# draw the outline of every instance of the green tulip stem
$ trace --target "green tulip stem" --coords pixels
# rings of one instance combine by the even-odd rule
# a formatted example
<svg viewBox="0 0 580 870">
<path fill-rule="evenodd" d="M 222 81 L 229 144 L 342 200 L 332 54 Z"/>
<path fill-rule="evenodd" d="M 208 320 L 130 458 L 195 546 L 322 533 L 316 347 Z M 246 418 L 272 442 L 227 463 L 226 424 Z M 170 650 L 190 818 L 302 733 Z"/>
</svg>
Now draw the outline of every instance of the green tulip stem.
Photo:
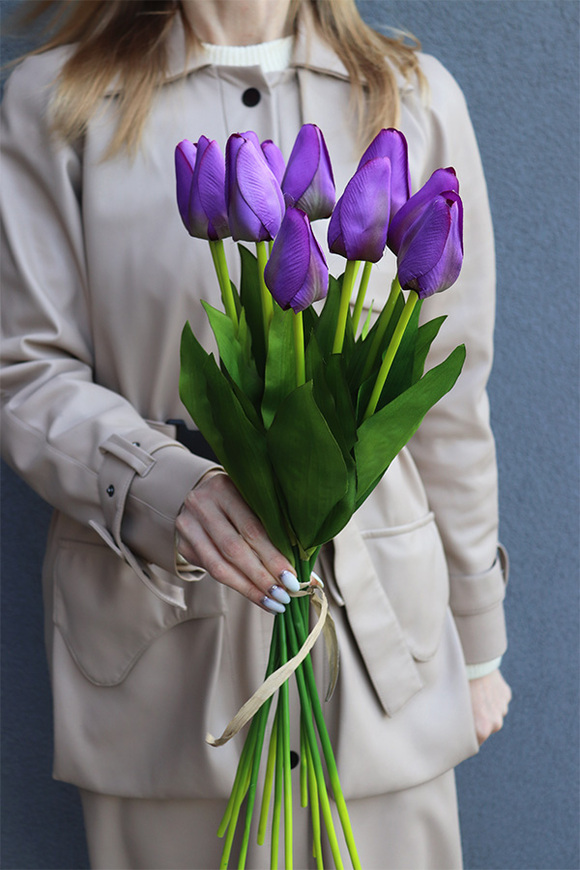
<svg viewBox="0 0 580 870">
<path fill-rule="evenodd" d="M 217 832 L 218 837 L 223 837 L 231 821 L 236 798 L 239 792 L 243 791 L 245 796 L 245 781 L 250 767 L 254 746 L 255 730 L 250 730 L 243 747 L 230 796 L 225 812 Z"/>
<path fill-rule="evenodd" d="M 290 752 L 290 718 L 289 695 L 289 685 L 287 681 L 279 688 L 281 708 L 281 714 L 283 721 L 282 733 L 283 745 L 283 779 L 284 801 L 284 833 L 285 855 L 285 870 L 293 870 L 293 848 L 292 784 L 291 777 Z M 287 648 L 286 631 L 284 620 L 280 620 L 280 643 L 281 661 L 287 661 L 289 657 Z"/>
<path fill-rule="evenodd" d="M 256 248 L 262 305 L 262 310 L 264 329 L 264 333 L 267 347 L 270 324 L 273 316 L 273 300 L 270 292 L 266 285 L 264 278 L 264 272 L 268 259 L 268 249 L 265 241 L 257 241 Z"/>
<path fill-rule="evenodd" d="M 240 852 L 239 867 L 244 866 L 249 840 L 249 836 L 265 730 L 272 699 L 268 699 L 257 712 L 253 719 L 243 747 L 236 775 L 226 810 L 218 831 L 218 836 L 222 837 L 227 832 L 221 859 L 220 868 L 227 868 L 242 802 L 247 795 L 245 830 Z M 280 621 L 275 620 L 266 673 L 266 679 L 278 665 L 278 658 L 280 627 Z"/>
<path fill-rule="evenodd" d="M 358 855 L 346 804 L 342 790 L 334 756 L 317 690 L 311 657 L 309 656 L 303 662 L 305 679 L 308 687 L 308 692 L 312 705 L 312 710 L 316 724 L 336 805 L 344 836 L 354 870 L 361 870 L 361 864 Z M 302 645 L 306 638 L 306 628 L 305 624 L 296 620 L 298 645 Z"/>
<path fill-rule="evenodd" d="M 356 334 L 369 283 L 372 266 L 372 262 L 366 261 L 364 267 L 360 282 L 352 318 L 353 322 L 353 332 Z"/>
<path fill-rule="evenodd" d="M 305 360 L 304 337 L 303 315 L 302 311 L 294 312 L 293 323 L 294 344 L 295 354 L 296 378 L 296 385 L 299 387 L 305 383 Z"/>
<path fill-rule="evenodd" d="M 283 717 L 281 713 L 280 695 L 278 700 L 277 723 L 276 758 L 274 790 L 274 804 L 273 808 L 271 841 L 270 862 L 271 870 L 275 870 L 278 866 L 279 840 L 282 804 L 283 784 Z"/>
<path fill-rule="evenodd" d="M 222 239 L 209 241 L 210 249 L 220 288 L 223 305 L 226 313 L 231 320 L 237 334 L 238 326 L 238 315 L 233 293 Z"/>
<path fill-rule="evenodd" d="M 267 825 L 267 820 L 273 785 L 276 759 L 277 735 L 277 719 L 278 713 L 276 712 L 271 732 L 266 767 L 260 816 L 258 828 L 257 841 L 258 845 L 263 845 L 265 841 Z"/>
<path fill-rule="evenodd" d="M 308 805 L 308 791 L 309 783 L 307 757 L 307 743 L 304 731 L 304 726 L 301 717 L 300 728 L 300 793 L 301 807 L 305 809 Z"/>
<path fill-rule="evenodd" d="M 237 785 L 232 791 L 233 801 L 225 840 L 220 863 L 220 870 L 226 870 L 228 865 L 241 806 L 248 789 L 250 781 L 252 763 L 257 729 L 251 727 L 247 740 L 250 745 L 243 766 L 240 779 Z"/>
<path fill-rule="evenodd" d="M 311 752 L 314 771 L 325 826 L 336 870 L 343 870 L 343 863 L 333 821 L 322 765 L 312 718 L 312 710 L 311 697 L 313 693 L 317 696 L 316 686 L 310 677 L 307 684 L 303 665 L 311 659 L 308 657 L 297 669 L 295 673 L 301 706 L 304 716 L 306 735 Z M 297 600 L 293 600 L 284 615 L 287 629 L 290 649 L 292 655 L 297 653 L 299 646 L 295 622 L 302 626 L 302 620 L 299 607 L 293 607 Z"/>
<path fill-rule="evenodd" d="M 246 814 L 244 832 L 238 862 L 238 870 L 244 870 L 246 859 L 250 836 L 251 825 L 256 795 L 258 777 L 267 721 L 272 699 L 271 697 L 264 703 L 255 716 L 256 726 L 256 738 L 252 760 L 251 775 L 247 795 Z"/>
<path fill-rule="evenodd" d="M 321 840 L 320 811 L 317 787 L 312 758 L 308 743 L 305 740 L 305 747 L 306 763 L 309 775 L 308 780 L 310 796 L 313 837 L 313 856 L 316 860 L 317 866 L 317 870 L 324 870 Z"/>
<path fill-rule="evenodd" d="M 359 261 L 352 260 L 348 260 L 343 278 L 336 331 L 332 353 L 341 353 L 344 341 L 347 320 L 352 293 L 357 271 L 358 271 Z"/>
<path fill-rule="evenodd" d="M 394 311 L 401 288 L 397 275 L 393 280 L 389 296 L 385 305 L 378 318 L 370 349 L 363 371 L 361 381 L 365 380 L 369 377 L 380 349 L 382 341 Z"/>
<path fill-rule="evenodd" d="M 416 303 L 418 302 L 418 297 L 415 291 L 411 290 L 386 351 L 385 355 L 378 373 L 376 381 L 364 416 L 363 421 L 369 418 L 375 411 L 394 359 Z"/>
</svg>

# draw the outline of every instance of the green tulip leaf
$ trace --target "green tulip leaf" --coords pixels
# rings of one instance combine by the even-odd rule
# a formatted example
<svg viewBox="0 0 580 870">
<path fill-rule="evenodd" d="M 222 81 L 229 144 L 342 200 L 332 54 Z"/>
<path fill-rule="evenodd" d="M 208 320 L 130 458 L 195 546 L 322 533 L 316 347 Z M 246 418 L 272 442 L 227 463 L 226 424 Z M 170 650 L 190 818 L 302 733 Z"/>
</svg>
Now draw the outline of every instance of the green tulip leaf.
<svg viewBox="0 0 580 870">
<path fill-rule="evenodd" d="M 316 402 L 327 422 L 337 442 L 341 447 L 345 459 L 350 456 L 352 448 L 356 440 L 356 420 L 348 386 L 344 373 L 343 359 L 341 355 L 333 354 L 326 362 L 321 360 L 314 375 L 313 391 Z"/>
<path fill-rule="evenodd" d="M 318 531 L 315 546 L 319 546 L 331 540 L 346 526 L 356 509 L 356 499 L 357 487 L 356 470 L 354 461 L 351 457 L 347 464 L 348 478 L 347 490 L 344 496 L 329 513 L 324 522 Z"/>
<path fill-rule="evenodd" d="M 422 303 L 420 299 L 415 306 L 394 359 L 388 376 L 384 386 L 376 409 L 379 410 L 405 391 L 413 384 L 413 369 L 419 322 L 419 316 Z"/>
<path fill-rule="evenodd" d="M 432 343 L 436 337 L 443 323 L 446 319 L 448 315 L 443 315 L 421 325 L 419 329 L 415 349 L 415 355 L 413 363 L 413 377 L 413 384 L 423 376 L 426 359 Z"/>
<path fill-rule="evenodd" d="M 271 464 L 269 459 L 264 430 L 258 428 L 249 420 L 230 383 L 215 362 L 214 358 L 203 350 L 187 323 L 182 336 L 180 394 L 185 407 L 246 501 L 261 520 L 271 540 L 288 558 L 292 559 L 292 550 L 278 496 Z"/>
<path fill-rule="evenodd" d="M 251 343 L 257 370 L 263 376 L 266 359 L 266 349 L 260 285 L 257 260 L 250 250 L 243 245 L 238 245 L 241 262 L 240 296 L 242 306 L 245 312 L 247 323 L 251 336 Z"/>
<path fill-rule="evenodd" d="M 315 334 L 316 333 L 312 332 L 307 342 L 305 354 L 305 362 L 306 380 L 311 380 L 315 378 L 315 373 L 323 362 L 323 356 Z"/>
<path fill-rule="evenodd" d="M 179 384 L 179 391 L 181 400 L 195 424 L 202 433 L 218 458 L 223 452 L 223 440 L 221 432 L 215 425 L 213 418 L 210 387 L 210 376 L 209 371 L 212 365 L 219 374 L 221 374 L 213 357 L 203 349 L 193 334 L 190 324 L 186 323 L 182 332 L 181 345 L 181 366 Z"/>
<path fill-rule="evenodd" d="M 354 452 L 357 469 L 357 489 L 356 508 L 360 506 L 371 493 L 394 458 L 410 439 L 417 429 L 428 410 L 451 389 L 460 374 L 465 357 L 465 345 L 460 345 L 441 363 L 429 371 L 418 381 L 394 400 L 361 424 L 357 432 L 358 440 L 354 448 Z"/>
<path fill-rule="evenodd" d="M 324 306 L 316 324 L 315 334 L 324 358 L 328 358 L 332 353 L 337 326 L 343 276 L 337 279 L 330 275 L 329 286 Z M 349 360 L 354 346 L 354 338 L 351 318 L 347 317 L 342 355 Z"/>
<path fill-rule="evenodd" d="M 266 361 L 264 394 L 261 407 L 263 421 L 266 428 L 270 426 L 277 410 L 283 400 L 296 386 L 295 352 L 293 322 L 294 314 L 291 310 L 285 311 L 276 306 L 270 328 L 268 342 L 268 349 Z"/>
<path fill-rule="evenodd" d="M 375 337 L 380 323 L 375 322 L 364 338 L 360 336 L 355 345 L 347 369 L 347 377 L 353 397 L 358 395 L 362 382 L 362 374 L 366 366 L 368 357 L 373 347 Z M 403 294 L 399 293 L 395 307 L 378 349 L 374 362 L 370 371 L 370 376 L 375 376 L 372 381 L 373 385 L 383 357 L 404 307 L 404 299 Z"/>
<path fill-rule="evenodd" d="M 227 315 L 211 306 L 206 301 L 202 302 L 218 346 L 221 366 L 254 407 L 259 407 L 262 391 L 262 383 L 251 355 L 250 348 L 250 336 L 244 311 L 242 309 L 237 333 L 232 321 Z"/>
<path fill-rule="evenodd" d="M 268 452 L 287 506 L 292 527 L 303 549 L 307 550 L 316 545 L 318 532 L 337 503 L 345 496 L 348 486 L 348 473 L 342 452 L 315 401 L 313 394 L 313 385 L 310 381 L 292 392 L 282 403 L 266 436 Z"/>
</svg>

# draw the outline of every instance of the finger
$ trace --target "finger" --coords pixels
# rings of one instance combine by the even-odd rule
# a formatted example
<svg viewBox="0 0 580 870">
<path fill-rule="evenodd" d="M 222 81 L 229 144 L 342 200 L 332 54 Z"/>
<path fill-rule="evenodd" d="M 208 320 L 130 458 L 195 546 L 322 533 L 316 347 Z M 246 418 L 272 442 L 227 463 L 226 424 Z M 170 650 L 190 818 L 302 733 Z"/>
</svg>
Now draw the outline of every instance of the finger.
<svg viewBox="0 0 580 870">
<path fill-rule="evenodd" d="M 186 540 L 178 532 L 178 551 L 190 561 L 194 562 L 204 568 L 213 579 L 233 589 L 270 614 L 283 613 L 285 609 L 284 604 L 290 601 L 290 597 L 283 590 L 276 587 L 270 587 L 267 595 L 252 583 L 235 565 L 226 561 L 217 547 L 201 526 L 192 525 L 192 539 Z"/>
<path fill-rule="evenodd" d="M 294 575 L 294 569 L 289 561 L 272 543 L 259 519 L 240 496 L 235 488 L 233 492 L 227 493 L 223 505 L 224 511 L 242 538 L 246 542 L 261 564 L 277 581 L 286 571 Z"/>
<path fill-rule="evenodd" d="M 274 612 L 282 612 L 277 605 L 289 603 L 289 597 L 282 585 L 296 592 L 298 585 L 295 575 L 288 572 L 289 562 L 272 547 L 262 526 L 247 506 L 229 479 L 222 474 L 213 485 L 201 486 L 189 494 L 176 522 L 180 542 L 179 552 L 190 561 L 203 567 L 221 582 L 231 586 L 256 603 L 258 598 L 266 608 Z M 242 525 L 251 521 L 258 524 L 252 535 L 263 536 L 270 549 L 274 550 L 280 558 L 273 570 L 280 568 L 280 577 L 273 576 L 263 564 L 254 550 L 232 523 L 231 516 Z M 224 513 L 224 501 L 230 514 Z M 208 540 L 212 542 L 212 548 L 207 547 Z M 226 564 L 220 564 L 219 554 Z"/>
<path fill-rule="evenodd" d="M 222 542 L 220 528 L 215 528 L 219 537 L 213 536 L 225 557 L 234 561 L 241 557 L 244 561 L 243 570 L 252 581 L 266 592 L 272 579 L 277 586 L 279 582 L 291 592 L 297 592 L 299 587 L 294 568 L 287 558 L 273 545 L 259 519 L 248 506 L 230 479 L 224 475 L 214 481 L 213 494 L 215 501 L 209 503 L 207 521 L 220 523 L 221 518 L 214 508 L 219 507 L 250 550 L 239 546 L 237 539 L 231 536 Z M 286 604 L 287 596 L 281 596 Z"/>
</svg>

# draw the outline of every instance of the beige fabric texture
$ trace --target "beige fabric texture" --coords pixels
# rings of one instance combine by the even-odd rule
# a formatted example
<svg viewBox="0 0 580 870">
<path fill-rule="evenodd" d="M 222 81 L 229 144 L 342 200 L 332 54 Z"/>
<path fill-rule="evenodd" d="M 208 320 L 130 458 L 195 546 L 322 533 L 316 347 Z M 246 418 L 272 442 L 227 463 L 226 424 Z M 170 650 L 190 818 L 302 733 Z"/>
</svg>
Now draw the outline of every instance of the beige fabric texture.
<svg viewBox="0 0 580 870">
<path fill-rule="evenodd" d="M 264 678 L 272 618 L 208 577 L 189 585 L 174 573 L 174 520 L 185 495 L 211 464 L 186 452 L 163 421 L 186 415 L 178 398 L 179 336 L 187 319 L 206 348 L 214 345 L 199 299 L 221 305 L 207 244 L 186 234 L 175 206 L 173 151 L 178 140 L 206 135 L 224 144 L 229 132 L 250 129 L 277 142 L 287 158 L 301 122 L 317 122 L 328 141 L 339 193 L 356 167 L 359 151 L 349 113 L 349 84 L 340 62 L 324 44 L 299 40 L 290 70 L 265 76 L 260 70 L 207 67 L 195 54 L 184 66 L 183 36 L 177 28 L 172 44 L 171 75 L 156 98 L 139 155 L 102 161 L 113 131 L 113 90 L 80 143 L 66 148 L 50 141 L 48 107 L 52 85 L 66 52 L 57 50 L 25 61 L 9 78 L 2 110 L 3 186 L 5 247 L 3 258 L 3 449 L 7 460 L 55 509 L 44 568 L 47 649 L 54 695 L 55 743 L 54 775 L 93 792 L 133 798 L 222 799 L 229 793 L 241 743 L 239 737 L 217 750 L 204 742 L 207 730 L 217 735 Z M 504 580 L 498 554 L 496 465 L 485 387 L 491 364 L 494 309 L 493 236 L 481 164 L 463 96 L 455 82 L 435 59 L 422 55 L 421 62 L 432 92 L 428 106 L 412 84 L 402 86 L 402 129 L 407 137 L 414 190 L 439 166 L 455 165 L 465 203 L 465 266 L 455 287 L 425 303 L 423 317 L 449 314 L 429 364 L 436 363 L 461 341 L 467 344 L 466 368 L 454 390 L 430 412 L 423 426 L 346 529 L 326 549 L 320 562 L 341 651 L 339 683 L 327 710 L 346 798 L 359 799 L 412 787 L 435 778 L 477 750 L 463 663 L 491 660 L 505 651 Z M 387 256 L 373 271 L 367 299 L 377 311 L 384 304 L 393 272 L 393 257 Z M 256 86 L 262 99 L 251 111 L 242 104 L 241 93 Z M 325 686 L 324 644 L 314 650 L 320 685 Z M 462 605 L 456 624 L 449 608 L 450 592 Z M 345 263 L 333 256 L 330 269 L 338 275 Z M 231 247 L 231 272 L 237 280 L 237 255 Z"/>
<path fill-rule="evenodd" d="M 218 866 L 223 842 L 214 835 L 226 805 L 224 801 L 171 800 L 167 801 L 118 798 L 81 791 L 92 870 L 205 870 Z M 349 802 L 349 811 L 362 867 L 371 870 L 462 870 L 462 862 L 454 775 L 451 771 L 434 780 L 405 791 Z M 297 804 L 294 808 L 294 867 L 298 870 L 314 870 L 316 863 L 310 854 L 311 833 L 308 812 Z M 265 846 L 251 843 L 246 864 L 254 870 L 266 870 L 270 867 L 269 833 Z M 323 843 L 324 867 L 334 867 L 327 844 Z M 348 853 L 335 819 L 345 866 L 349 866 Z M 297 791 L 298 768 L 294 768 L 294 777 Z M 280 858 L 284 847 L 281 836 Z"/>
</svg>

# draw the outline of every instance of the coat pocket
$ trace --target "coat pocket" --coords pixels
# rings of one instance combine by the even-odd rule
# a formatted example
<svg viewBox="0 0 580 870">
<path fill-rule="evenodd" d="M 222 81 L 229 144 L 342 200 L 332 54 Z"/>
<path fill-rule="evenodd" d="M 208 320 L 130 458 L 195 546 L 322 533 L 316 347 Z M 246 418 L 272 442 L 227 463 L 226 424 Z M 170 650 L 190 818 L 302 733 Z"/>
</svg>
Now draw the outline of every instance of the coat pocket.
<svg viewBox="0 0 580 870">
<path fill-rule="evenodd" d="M 166 603 L 149 591 L 131 568 L 107 547 L 98 543 L 61 540 L 58 545 L 53 572 L 54 591 L 53 618 L 76 664 L 89 681 L 98 686 L 113 686 L 121 683 L 146 649 L 162 634 L 174 626 L 189 619 L 220 615 L 223 611 L 223 587 L 208 578 L 194 584 L 184 583 L 187 609 L 183 610 Z M 172 584 L 179 581 L 162 571 Z M 161 570 L 153 567 L 154 572 Z"/>
<path fill-rule="evenodd" d="M 397 527 L 385 528 L 361 529 L 361 534 L 378 577 L 396 615 L 413 658 L 418 661 L 427 661 L 433 658 L 440 643 L 449 596 L 449 581 L 447 565 L 438 530 L 432 513 L 428 513 L 419 519 Z"/>
</svg>

